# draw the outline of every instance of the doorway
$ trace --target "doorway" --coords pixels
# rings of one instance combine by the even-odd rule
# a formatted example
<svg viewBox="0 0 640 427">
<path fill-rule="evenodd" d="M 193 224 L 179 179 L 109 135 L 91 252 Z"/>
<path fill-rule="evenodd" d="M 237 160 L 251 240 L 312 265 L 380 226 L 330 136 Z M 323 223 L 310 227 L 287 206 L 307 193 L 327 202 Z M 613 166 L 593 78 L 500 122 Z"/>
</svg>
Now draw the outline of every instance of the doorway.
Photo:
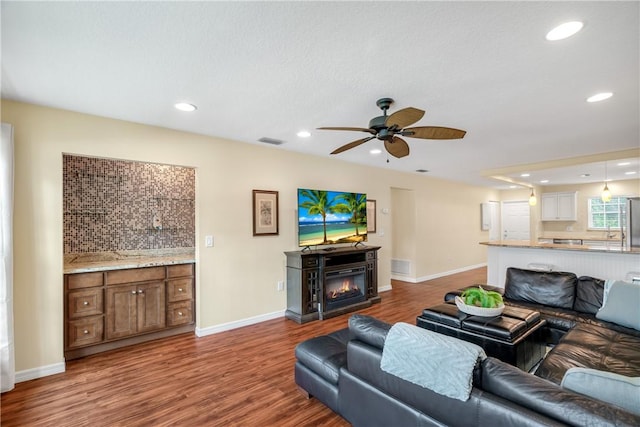
<svg viewBox="0 0 640 427">
<path fill-rule="evenodd" d="M 502 240 L 530 240 L 530 207 L 527 201 L 507 201 L 502 203 Z"/>
</svg>

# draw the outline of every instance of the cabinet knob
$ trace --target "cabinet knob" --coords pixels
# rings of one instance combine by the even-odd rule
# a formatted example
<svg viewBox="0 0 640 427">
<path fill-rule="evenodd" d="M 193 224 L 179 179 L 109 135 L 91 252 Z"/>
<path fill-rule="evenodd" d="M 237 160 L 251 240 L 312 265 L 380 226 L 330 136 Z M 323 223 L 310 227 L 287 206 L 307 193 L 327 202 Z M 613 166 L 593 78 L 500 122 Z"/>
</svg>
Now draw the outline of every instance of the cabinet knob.
<svg viewBox="0 0 640 427">
<path fill-rule="evenodd" d="M 89 331 L 85 329 L 83 332 L 85 334 L 89 334 Z"/>
<path fill-rule="evenodd" d="M 180 316 L 183 316 L 183 313 L 180 311 L 179 310 L 177 314 Z"/>
<path fill-rule="evenodd" d="M 183 288 L 178 288 L 179 293 L 180 292 L 183 292 Z"/>
<path fill-rule="evenodd" d="M 135 295 L 136 293 L 137 295 L 137 291 L 136 290 L 132 290 L 131 293 Z"/>
<path fill-rule="evenodd" d="M 88 301 L 84 301 L 83 304 L 85 306 L 89 305 L 89 302 Z"/>
<path fill-rule="evenodd" d="M 143 294 L 144 292 L 144 290 L 138 290 L 137 293 L 139 294 Z"/>
</svg>

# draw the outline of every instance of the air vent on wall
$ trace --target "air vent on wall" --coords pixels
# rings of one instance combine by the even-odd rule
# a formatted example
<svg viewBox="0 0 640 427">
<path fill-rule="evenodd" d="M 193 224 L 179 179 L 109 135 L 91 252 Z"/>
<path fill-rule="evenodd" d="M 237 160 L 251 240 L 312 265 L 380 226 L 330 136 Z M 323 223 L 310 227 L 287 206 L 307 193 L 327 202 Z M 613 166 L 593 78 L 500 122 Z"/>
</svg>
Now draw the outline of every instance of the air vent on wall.
<svg viewBox="0 0 640 427">
<path fill-rule="evenodd" d="M 274 145 L 280 145 L 284 143 L 284 141 L 278 139 L 266 137 L 263 137 L 258 140 L 258 141 Z"/>
</svg>

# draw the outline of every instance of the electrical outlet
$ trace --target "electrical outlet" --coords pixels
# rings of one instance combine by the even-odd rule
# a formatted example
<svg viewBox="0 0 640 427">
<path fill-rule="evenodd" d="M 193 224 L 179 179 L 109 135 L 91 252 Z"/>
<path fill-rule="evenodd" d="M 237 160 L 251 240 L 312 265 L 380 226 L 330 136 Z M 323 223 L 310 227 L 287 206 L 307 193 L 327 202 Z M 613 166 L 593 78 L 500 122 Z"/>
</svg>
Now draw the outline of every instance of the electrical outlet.
<svg viewBox="0 0 640 427">
<path fill-rule="evenodd" d="M 278 281 L 277 284 L 277 290 L 279 291 L 283 291 L 284 289 L 284 282 L 282 281 Z"/>
</svg>

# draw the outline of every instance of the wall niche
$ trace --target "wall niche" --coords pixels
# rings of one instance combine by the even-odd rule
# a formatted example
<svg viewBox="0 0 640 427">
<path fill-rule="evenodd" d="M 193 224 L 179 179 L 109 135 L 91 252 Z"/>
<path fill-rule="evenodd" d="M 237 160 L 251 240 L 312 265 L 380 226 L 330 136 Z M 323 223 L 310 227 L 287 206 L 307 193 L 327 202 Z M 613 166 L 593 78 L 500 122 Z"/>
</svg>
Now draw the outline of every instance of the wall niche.
<svg viewBox="0 0 640 427">
<path fill-rule="evenodd" d="M 64 154 L 63 159 L 63 190 L 64 254 L 95 252 L 128 251 L 156 249 L 190 248 L 195 246 L 195 168 L 132 161 L 87 157 Z"/>
</svg>

